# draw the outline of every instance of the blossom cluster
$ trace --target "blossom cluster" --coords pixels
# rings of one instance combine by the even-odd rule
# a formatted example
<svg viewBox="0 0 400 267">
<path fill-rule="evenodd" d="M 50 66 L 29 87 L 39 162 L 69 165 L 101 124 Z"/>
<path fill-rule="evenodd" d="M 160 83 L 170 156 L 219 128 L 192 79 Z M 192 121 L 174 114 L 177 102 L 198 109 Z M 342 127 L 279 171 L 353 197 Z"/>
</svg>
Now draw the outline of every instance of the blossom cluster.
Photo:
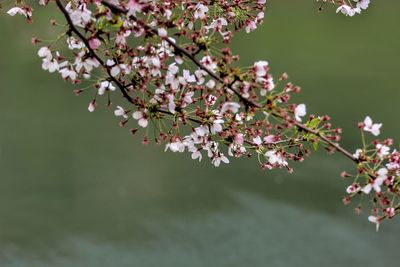
<svg viewBox="0 0 400 267">
<path fill-rule="evenodd" d="M 57 39 L 41 46 L 38 50 L 43 70 L 60 75 L 64 80 L 74 84 L 76 95 L 85 95 L 88 99 L 88 111 L 93 113 L 100 104 L 111 107 L 121 127 L 129 127 L 132 134 L 141 134 L 144 145 L 152 141 L 165 146 L 165 150 L 178 153 L 188 152 L 193 160 L 201 161 L 206 157 L 216 167 L 230 162 L 232 158 L 255 157 L 262 169 L 285 169 L 292 173 L 291 162 L 304 160 L 312 151 L 322 147 L 329 152 L 338 151 L 357 163 L 358 173 L 347 190 L 346 203 L 356 195 L 375 193 L 373 200 L 375 204 L 371 220 L 378 223 L 385 217 L 392 218 L 397 212 L 396 197 L 387 204 L 388 195 L 398 195 L 399 153 L 390 148 L 392 140 L 375 141 L 369 146 L 365 145 L 353 155 L 339 145 L 341 129 L 332 127 L 329 116 L 307 115 L 306 104 L 292 102 L 293 94 L 299 93 L 301 89 L 288 81 L 288 75 L 284 73 L 276 77 L 271 74 L 269 62 L 264 60 L 257 61 L 249 67 L 239 67 L 239 56 L 233 54 L 228 45 L 237 31 L 253 32 L 263 21 L 266 0 L 248 1 L 207 0 L 199 1 L 101 0 L 97 1 L 73 0 L 64 3 L 59 0 L 53 0 L 67 23 L 53 22 L 54 27 L 60 27 L 61 33 Z M 354 0 L 354 6 L 341 0 L 332 2 L 340 5 L 338 11 L 350 16 L 354 8 L 354 14 L 368 7 L 369 0 Z M 20 2 L 7 12 L 11 15 L 21 14 L 31 21 L 32 11 L 27 5 Z M 373 123 L 368 117 L 359 127 L 377 137 L 382 125 Z M 33 44 L 43 43 L 39 38 L 32 38 Z M 48 5 L 48 1 L 41 0 L 39 4 Z M 354 177 L 346 173 L 345 177 Z"/>
<path fill-rule="evenodd" d="M 318 2 L 322 2 L 323 4 L 328 2 L 333 4 L 338 5 L 336 12 L 336 13 L 340 13 L 346 15 L 344 16 L 348 16 L 353 17 L 354 15 L 361 14 L 362 11 L 367 9 L 369 6 L 371 2 L 370 0 L 317 0 Z"/>
<path fill-rule="evenodd" d="M 356 150 L 353 156 L 358 161 L 357 172 L 354 176 L 345 172 L 341 175 L 346 178 L 352 178 L 353 180 L 346 190 L 347 195 L 343 200 L 345 204 L 349 204 L 354 197 L 366 195 L 367 196 L 372 195 L 371 199 L 372 213 L 369 217 L 370 221 L 376 224 L 378 230 L 381 221 L 387 218 L 390 219 L 400 212 L 400 190 L 399 186 L 400 180 L 400 152 L 394 147 L 394 143 L 392 139 L 387 139 L 383 140 L 375 139 L 370 142 L 366 142 L 366 134 L 376 137 L 380 136 L 380 130 L 383 124 L 373 122 L 371 118 L 367 116 L 364 121 L 359 123 L 363 142 L 362 148 Z M 356 208 L 356 212 L 360 214 L 362 207 L 361 197 L 360 203 Z"/>
</svg>

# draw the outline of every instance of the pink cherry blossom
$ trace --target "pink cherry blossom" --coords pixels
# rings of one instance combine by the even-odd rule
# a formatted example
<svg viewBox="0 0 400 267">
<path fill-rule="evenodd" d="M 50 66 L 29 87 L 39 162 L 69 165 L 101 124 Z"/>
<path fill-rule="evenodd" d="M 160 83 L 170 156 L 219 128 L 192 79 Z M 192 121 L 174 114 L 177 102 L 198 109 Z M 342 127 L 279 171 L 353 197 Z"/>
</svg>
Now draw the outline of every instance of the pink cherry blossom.
<svg viewBox="0 0 400 267">
<path fill-rule="evenodd" d="M 138 125 L 144 128 L 146 128 L 148 125 L 148 121 L 146 113 L 141 111 L 135 111 L 132 115 L 133 118 L 138 121 Z"/>
<path fill-rule="evenodd" d="M 382 126 L 382 124 L 380 123 L 373 123 L 372 119 L 368 116 L 367 116 L 364 121 L 364 131 L 372 133 L 375 136 L 379 136 L 380 134 L 380 129 Z"/>
<path fill-rule="evenodd" d="M 97 49 L 99 46 L 100 48 L 101 42 L 98 38 L 90 38 L 89 40 L 89 44 L 90 48 L 95 49 Z"/>
</svg>

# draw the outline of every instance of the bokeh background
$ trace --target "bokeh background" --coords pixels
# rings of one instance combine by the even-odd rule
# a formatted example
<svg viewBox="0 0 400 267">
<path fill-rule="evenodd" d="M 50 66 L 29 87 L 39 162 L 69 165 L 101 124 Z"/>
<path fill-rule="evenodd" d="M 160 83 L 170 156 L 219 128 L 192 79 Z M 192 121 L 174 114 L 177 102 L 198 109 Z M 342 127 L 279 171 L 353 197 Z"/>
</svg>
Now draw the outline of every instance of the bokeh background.
<svg viewBox="0 0 400 267">
<path fill-rule="evenodd" d="M 228 166 L 214 168 L 207 162 L 197 163 L 184 154 L 163 153 L 163 146 L 142 146 L 140 136 L 132 137 L 126 129 L 119 128 L 111 110 L 99 109 L 93 114 L 86 111 L 88 99 L 84 96 L 77 99 L 72 93 L 72 86 L 62 81 L 60 77 L 43 72 L 36 54 L 37 48 L 29 44 L 32 36 L 47 36 L 51 34 L 45 24 L 55 16 L 54 9 L 37 8 L 34 25 L 27 26 L 21 17 L 12 18 L 3 13 L 0 17 L 0 239 L 0 266 L 80 267 L 127 266 L 149 267 L 258 266 L 397 266 L 400 223 L 398 219 L 383 224 L 380 232 L 376 233 L 373 225 L 367 222 L 367 214 L 358 217 L 353 214 L 353 207 L 344 207 L 341 201 L 347 183 L 338 176 L 343 169 L 351 170 L 354 166 L 340 155 L 328 156 L 322 152 L 315 154 L 304 163 L 296 166 L 293 176 L 279 171 L 269 172 L 260 171 L 255 160 L 236 160 Z M 269 59 L 273 73 L 288 72 L 295 83 L 303 87 L 303 92 L 295 101 L 308 103 L 309 112 L 330 115 L 335 123 L 345 129 L 343 144 L 352 151 L 360 145 L 356 124 L 368 114 L 384 124 L 384 135 L 399 138 L 399 104 L 400 92 L 397 78 L 400 70 L 399 0 L 373 1 L 372 7 L 362 15 L 350 19 L 335 14 L 332 8 L 319 13 L 314 0 L 294 1 L 269 0 L 264 26 L 253 34 L 236 36 L 233 46 L 234 51 L 240 54 L 244 66 L 261 59 Z"/>
</svg>

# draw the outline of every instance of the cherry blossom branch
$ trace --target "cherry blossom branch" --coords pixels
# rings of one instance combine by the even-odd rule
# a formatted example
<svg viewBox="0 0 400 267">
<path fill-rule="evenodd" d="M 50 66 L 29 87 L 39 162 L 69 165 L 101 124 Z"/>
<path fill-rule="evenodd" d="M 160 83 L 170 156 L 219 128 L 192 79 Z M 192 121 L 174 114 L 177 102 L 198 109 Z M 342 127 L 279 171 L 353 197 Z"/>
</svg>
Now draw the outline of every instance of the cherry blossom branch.
<svg viewBox="0 0 400 267">
<path fill-rule="evenodd" d="M 110 70 L 102 59 L 94 50 L 90 48 L 89 40 L 75 27 L 68 13 L 64 7 L 60 0 L 55 0 L 57 6 L 63 14 L 72 32 L 75 33 L 88 49 L 90 55 L 98 60 L 100 64 L 107 73 L 108 77 L 115 83 L 120 90 L 123 95 L 129 102 L 133 104 L 138 105 L 126 91 L 126 86 L 122 85 L 120 81 L 111 75 Z M 179 53 L 181 53 L 186 56 L 202 69 L 206 71 L 216 80 L 222 83 L 224 82 L 212 72 L 205 67 L 193 56 L 185 49 L 177 45 L 168 38 L 166 39 Z M 120 13 L 124 12 L 124 10 L 106 1 L 102 1 L 104 5 L 108 6 L 112 10 L 115 12 Z M 153 111 L 168 115 L 173 116 L 174 114 L 167 110 L 161 109 L 156 109 Z M 158 35 L 157 31 L 156 29 L 146 25 L 142 22 L 140 22 L 145 28 Z M 292 140 L 280 140 L 282 141 L 273 142 L 272 144 L 276 145 L 286 143 L 290 143 Z M 202 124 L 203 122 L 197 119 L 191 118 L 187 119 L 191 121 L 198 124 Z M 244 142 L 254 147 L 258 146 L 249 140 L 245 140 Z M 252 102 L 248 102 L 253 106 L 259 105 Z M 140 21 L 133 16 L 130 16 L 136 21 Z M 236 94 L 240 95 L 239 93 Z"/>
<path fill-rule="evenodd" d="M 129 18 L 138 23 L 147 31 L 167 41 L 175 49 L 175 53 L 184 55 L 191 61 L 201 69 L 208 73 L 213 79 L 222 84 L 226 82 L 202 64 L 200 62 L 196 57 L 184 48 L 180 46 L 167 36 L 159 36 L 159 29 L 148 25 L 133 15 L 130 15 Z M 90 46 L 88 39 L 74 26 L 68 13 L 65 9 L 60 0 L 56 0 L 57 5 L 64 15 L 72 32 L 74 32 L 86 46 L 88 48 L 90 55 L 96 58 L 107 72 L 110 79 L 115 82 L 125 98 L 132 104 L 136 104 L 126 91 L 126 86 L 122 85 L 121 82 L 112 76 L 108 67 L 100 57 L 95 52 Z M 312 129 L 297 121 L 292 121 L 298 129 L 314 135 L 339 152 L 357 164 L 361 161 L 353 155 L 353 154 L 338 144 L 326 137 L 319 131 Z M 242 96 L 242 94 L 235 89 L 227 86 L 227 88 L 235 93 L 239 97 L 241 101 L 247 105 L 256 108 L 261 109 L 264 107 L 260 104 L 252 101 Z M 108 7 L 115 15 L 122 14 L 126 15 L 128 11 L 105 0 L 102 0 L 102 4 Z M 170 112 L 162 109 L 157 109 L 155 111 L 163 114 L 174 115 Z M 271 115 L 284 120 L 283 116 L 276 112 L 272 111 Z M 254 147 L 258 147 L 255 143 L 245 139 L 245 143 L 246 143 Z M 203 122 L 194 118 L 189 118 L 190 121 L 200 124 Z M 278 142 L 273 142 L 273 144 L 285 143 L 279 140 Z M 375 178 L 375 174 L 369 174 L 371 178 Z"/>
<path fill-rule="evenodd" d="M 89 41 L 74 25 L 67 11 L 64 7 L 60 0 L 55 0 L 57 6 L 63 14 L 67 22 L 71 32 L 75 33 L 78 37 L 85 45 L 89 51 L 89 55 L 97 59 L 97 60 L 106 72 L 110 80 L 115 83 L 123 95 L 123 97 L 133 104 L 139 106 L 139 104 L 127 93 L 126 88 L 120 81 L 111 75 L 110 69 L 103 60 L 91 47 Z M 172 46 L 174 47 L 178 54 L 183 54 L 200 68 L 208 73 L 216 81 L 224 84 L 223 80 L 198 61 L 192 54 L 185 49 L 174 42 L 170 38 L 166 37 L 164 39 Z M 234 88 L 228 87 L 231 90 L 244 102 L 248 105 L 257 108 L 262 108 L 262 105 L 245 98 L 236 90 Z M 128 11 L 123 9 L 104 0 L 101 2 L 117 14 L 121 13 L 125 15 Z M 148 31 L 158 36 L 158 29 L 148 26 L 142 21 L 131 15 L 130 18 L 139 23 Z M 320 137 L 320 133 L 306 127 L 305 125 L 296 123 L 297 127 L 302 130 L 316 135 Z M 175 115 L 167 110 L 157 108 L 153 111 L 172 116 Z M 282 140 L 275 142 L 271 142 L 272 145 L 276 145 L 286 143 L 291 143 L 293 140 Z M 243 141 L 256 149 L 258 145 L 248 140 Z M 192 118 L 187 119 L 198 124 L 204 123 L 200 120 Z M 336 146 L 338 150 L 345 150 L 338 145 L 332 143 L 332 146 Z M 322 136 L 321 139 L 331 144 L 330 140 Z M 277 114 L 273 113 L 274 116 L 281 117 Z"/>
<path fill-rule="evenodd" d="M 159 29 L 150 26 L 145 23 L 133 15 L 129 15 L 129 18 L 143 26 L 145 30 L 154 34 L 167 41 L 170 45 L 174 47 L 176 53 L 181 54 L 185 56 L 201 69 L 205 71 L 216 81 L 222 84 L 226 84 L 226 82 L 221 78 L 202 64 L 200 62 L 196 57 L 184 48 L 179 45 L 173 41 L 167 36 L 160 36 Z M 359 159 L 355 158 L 352 153 L 347 150 L 338 144 L 327 138 L 320 132 L 309 128 L 303 124 L 296 121 L 294 121 L 297 128 L 308 133 L 313 134 L 318 137 L 330 146 L 334 148 L 345 156 L 353 161 L 357 164 L 359 163 Z M 261 109 L 264 107 L 262 105 L 256 102 L 250 100 L 242 96 L 242 94 L 235 89 L 227 86 L 227 88 L 235 93 L 243 103 L 247 105 L 256 108 Z M 116 15 L 121 14 L 127 15 L 129 11 L 121 7 L 115 5 L 106 0 L 101 0 L 101 3 L 106 6 Z M 282 119 L 281 115 L 273 111 L 272 115 Z"/>
<path fill-rule="evenodd" d="M 229 162 L 225 150 L 231 158 L 256 155 L 262 169 L 285 168 L 292 173 L 289 161 L 302 161 L 310 152 L 311 146 L 315 151 L 321 143 L 328 152 L 337 151 L 357 164 L 357 174 L 342 173 L 342 177 L 354 179 L 343 200 L 346 205 L 356 196 L 369 194 L 373 208 L 369 219 L 378 226 L 383 219 L 390 219 L 400 212 L 400 153 L 393 146 L 392 139 L 369 141 L 364 133 L 379 136 L 382 124 L 374 123 L 369 116 L 357 126 L 361 129 L 362 147 L 353 154 L 339 144 L 341 129 L 333 129 L 328 116 L 306 116 L 306 105 L 290 103 L 291 95 L 299 92 L 300 88 L 286 81 L 289 77 L 284 73 L 275 84 L 267 61 L 259 61 L 249 68 L 235 68 L 230 64 L 240 58 L 231 53 L 229 47 L 220 48 L 221 43 L 228 44 L 233 35 L 242 28 L 248 33 L 255 30 L 263 20 L 265 0 L 249 1 L 200 1 L 196 2 L 169 0 L 164 2 L 140 0 L 123 0 L 113 3 L 107 1 L 71 0 L 64 6 L 61 0 L 55 0 L 57 6 L 67 21 L 68 29 L 59 39 L 66 39 L 72 58 L 63 56 L 49 45 L 40 48 L 38 54 L 42 59 L 42 68 L 52 73 L 57 72 L 66 80 L 74 84 L 90 83 L 86 88 L 75 90 L 79 94 L 89 88 L 95 90 L 95 96 L 88 108 L 91 113 L 95 110 L 96 97 L 106 94 L 111 106 L 111 93 L 118 89 L 129 104 L 127 109 L 117 105 L 114 114 L 122 119 L 119 124 L 124 127 L 132 116 L 141 128 L 131 130 L 134 134 L 140 129 L 145 129 L 143 142 L 148 143 L 148 122 L 153 122 L 155 143 L 166 142 L 166 149 L 175 152 L 190 151 L 192 159 L 201 160 L 204 152 L 216 167 Z M 334 0 L 329 2 L 340 6 L 337 11 L 350 17 L 368 8 L 369 0 L 348 1 Z M 8 11 L 9 15 L 22 14 L 31 22 L 31 8 L 18 0 L 16 6 Z M 102 70 L 94 83 L 90 79 L 92 72 L 100 66 Z M 127 37 L 134 37 L 134 43 L 127 43 Z M 40 4 L 47 5 L 48 1 L 40 0 Z M 184 46 L 182 39 L 190 41 Z M 355 211 L 361 212 L 361 204 Z M 41 40 L 33 39 L 34 45 Z"/>
</svg>

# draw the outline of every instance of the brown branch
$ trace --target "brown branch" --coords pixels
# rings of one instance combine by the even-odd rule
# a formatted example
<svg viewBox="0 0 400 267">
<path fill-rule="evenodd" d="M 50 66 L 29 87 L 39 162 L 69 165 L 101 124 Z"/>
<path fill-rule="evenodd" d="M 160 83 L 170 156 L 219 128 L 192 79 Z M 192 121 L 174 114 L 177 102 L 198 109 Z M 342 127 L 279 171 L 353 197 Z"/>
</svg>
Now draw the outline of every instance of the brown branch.
<svg viewBox="0 0 400 267">
<path fill-rule="evenodd" d="M 318 137 L 326 143 L 330 145 L 330 146 L 334 148 L 345 156 L 353 161 L 358 164 L 360 160 L 353 156 L 354 155 L 337 143 L 334 142 L 325 136 L 320 133 L 322 132 L 314 130 L 307 127 L 305 125 L 300 123 L 296 121 L 295 124 L 297 128 L 307 132 L 313 134 Z"/>
<path fill-rule="evenodd" d="M 337 143 L 334 142 L 322 134 L 320 131 L 312 129 L 301 123 L 297 121 L 294 121 L 295 126 L 300 130 L 314 135 L 322 140 L 330 146 L 334 148 L 353 161 L 358 164 L 359 163 L 359 159 L 355 158 L 352 153 L 351 153 L 342 147 Z M 283 116 L 275 112 L 274 112 L 270 115 L 272 115 L 281 119 L 284 119 Z"/>
</svg>

